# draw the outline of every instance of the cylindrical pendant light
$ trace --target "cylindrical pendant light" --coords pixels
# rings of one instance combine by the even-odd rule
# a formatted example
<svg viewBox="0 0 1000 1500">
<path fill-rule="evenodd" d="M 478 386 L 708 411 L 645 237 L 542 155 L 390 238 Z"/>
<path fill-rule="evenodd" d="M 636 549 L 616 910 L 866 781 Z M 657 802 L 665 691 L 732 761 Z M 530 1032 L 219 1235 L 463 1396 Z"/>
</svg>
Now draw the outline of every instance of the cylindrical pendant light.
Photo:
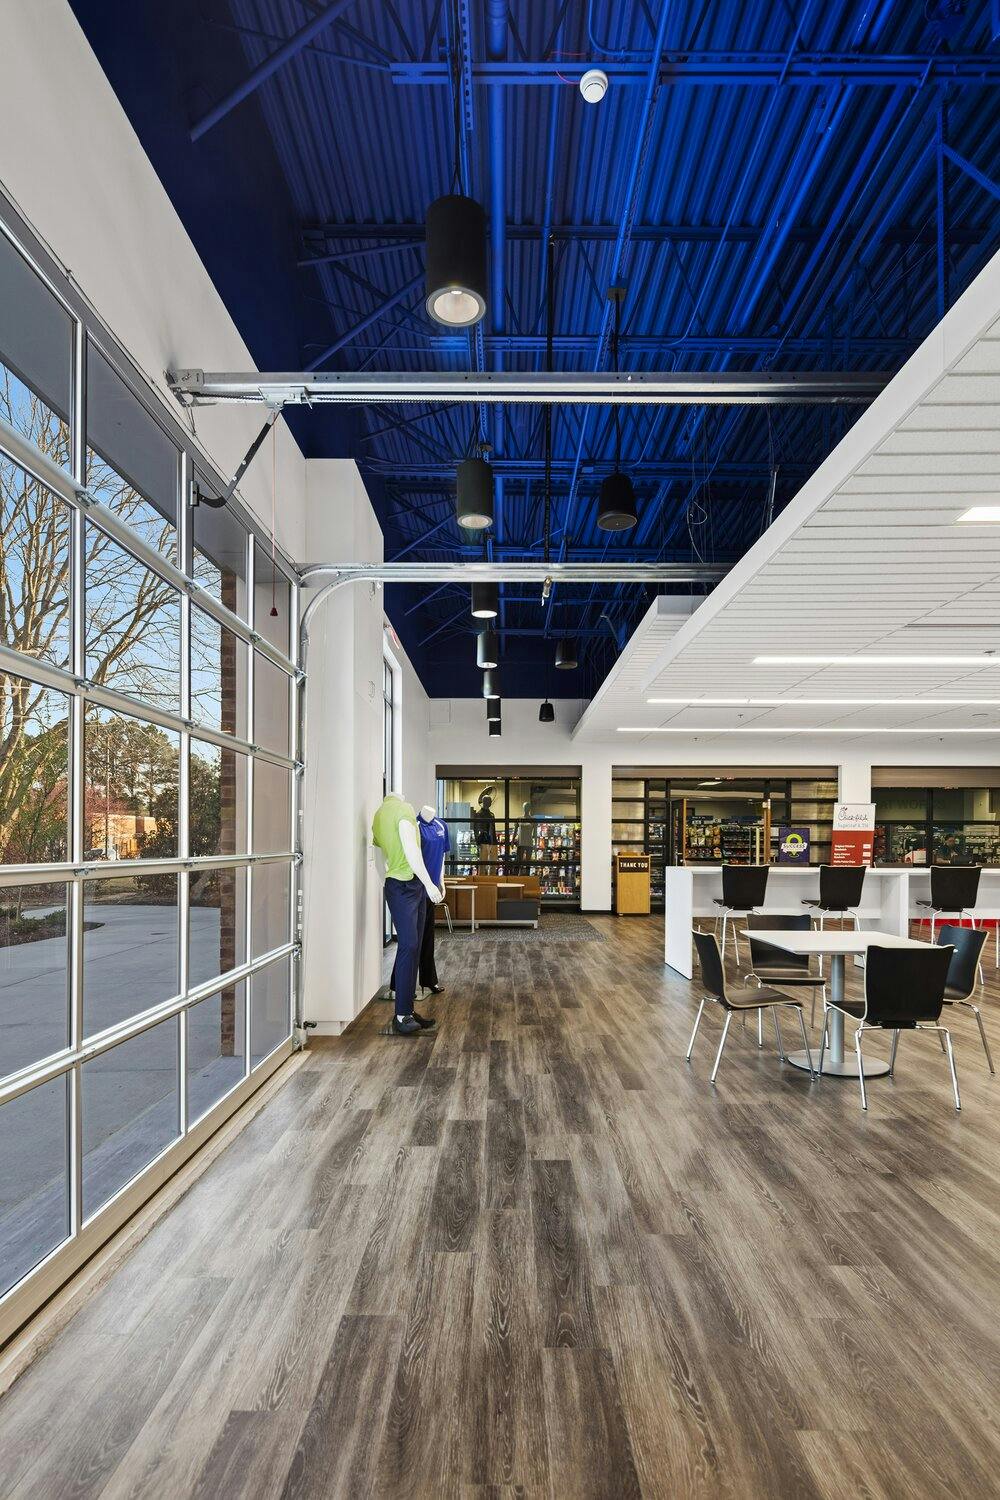
<svg viewBox="0 0 1000 1500">
<path fill-rule="evenodd" d="M 638 522 L 633 484 L 628 475 L 617 470 L 604 478 L 601 486 L 597 517 L 598 528 L 614 531 L 629 529 Z"/>
<path fill-rule="evenodd" d="M 565 670 L 576 669 L 578 665 L 578 655 L 576 639 L 566 638 L 557 642 L 555 658 L 555 664 L 556 668 Z"/>
<path fill-rule="evenodd" d="M 494 514 L 493 473 L 491 466 L 481 458 L 470 458 L 458 463 L 456 474 L 456 513 L 459 526 L 474 530 L 482 530 L 492 525 Z"/>
<path fill-rule="evenodd" d="M 493 721 L 488 724 L 488 735 L 491 737 L 499 737 L 501 734 L 501 721 Z"/>
<path fill-rule="evenodd" d="M 486 717 L 488 722 L 499 722 L 501 717 L 501 699 L 498 697 L 486 699 Z"/>
<path fill-rule="evenodd" d="M 425 307 L 432 319 L 449 327 L 473 326 L 483 318 L 487 304 L 487 221 L 482 205 L 467 197 L 450 194 L 439 198 L 430 205 L 426 217 L 426 284 Z"/>
<path fill-rule="evenodd" d="M 554 705 L 547 699 L 540 705 L 538 717 L 540 723 L 552 723 L 555 719 Z"/>
<path fill-rule="evenodd" d="M 637 524 L 638 519 L 633 485 L 629 477 L 621 471 L 621 448 L 620 407 L 616 404 L 614 408 L 615 440 L 615 471 L 604 479 L 601 486 L 597 518 L 597 524 L 600 529 L 615 531 L 629 529 Z M 613 287 L 608 294 L 615 304 L 615 322 L 613 338 L 613 356 L 615 373 L 619 372 L 621 306 L 624 295 L 624 287 Z"/>
<path fill-rule="evenodd" d="M 488 582 L 473 583 L 471 587 L 471 613 L 473 617 L 483 619 L 495 619 L 499 611 L 499 585 L 494 582 Z"/>
<path fill-rule="evenodd" d="M 491 668 L 483 671 L 482 680 L 482 696 L 486 699 L 501 697 L 499 668 Z"/>
<path fill-rule="evenodd" d="M 477 665 L 482 669 L 494 668 L 498 666 L 499 660 L 499 645 L 496 631 L 491 627 L 486 627 L 477 634 Z"/>
</svg>

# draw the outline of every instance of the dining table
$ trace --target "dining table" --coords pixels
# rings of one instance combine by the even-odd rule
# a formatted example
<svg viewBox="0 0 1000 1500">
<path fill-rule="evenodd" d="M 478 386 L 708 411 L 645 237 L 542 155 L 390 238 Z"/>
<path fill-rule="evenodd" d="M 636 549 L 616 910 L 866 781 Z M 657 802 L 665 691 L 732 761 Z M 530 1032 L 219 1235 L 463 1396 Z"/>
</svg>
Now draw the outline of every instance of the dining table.
<svg viewBox="0 0 1000 1500">
<path fill-rule="evenodd" d="M 820 956 L 829 958 L 829 999 L 832 1006 L 842 1005 L 845 998 L 846 961 L 848 957 L 862 958 L 869 947 L 929 948 L 933 945 L 926 942 L 881 931 L 754 929 L 748 922 L 747 936 L 785 952 L 798 956 Z M 830 1009 L 826 1018 L 829 1030 L 823 1069 L 824 1075 L 858 1078 L 859 1070 L 856 1055 L 845 1055 L 845 1015 L 840 1009 Z M 865 1078 L 886 1075 L 890 1070 L 889 1063 L 865 1056 L 863 1067 Z M 810 1070 L 810 1061 L 804 1050 L 787 1053 L 789 1063 L 806 1071 Z"/>
</svg>

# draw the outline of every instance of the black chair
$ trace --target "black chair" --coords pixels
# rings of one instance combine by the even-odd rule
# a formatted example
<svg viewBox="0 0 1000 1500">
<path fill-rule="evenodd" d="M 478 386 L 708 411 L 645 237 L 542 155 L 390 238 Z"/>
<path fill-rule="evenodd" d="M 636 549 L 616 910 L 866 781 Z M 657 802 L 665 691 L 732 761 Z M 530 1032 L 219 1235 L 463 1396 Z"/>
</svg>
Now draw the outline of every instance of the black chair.
<svg viewBox="0 0 1000 1500">
<path fill-rule="evenodd" d="M 726 1013 L 722 1035 L 710 1079 L 715 1082 L 733 1014 L 769 1010 L 772 1017 L 779 1056 L 784 1063 L 785 1057 L 776 1011 L 782 1007 L 792 1008 L 797 1012 L 805 1051 L 811 1075 L 816 1078 L 800 1001 L 764 987 L 746 987 L 728 988 L 718 942 L 714 934 L 702 933 L 694 930 L 693 939 L 697 950 L 705 993 L 701 1000 L 685 1059 L 690 1060 L 705 1006 L 709 1002 L 719 1004 Z"/>
<path fill-rule="evenodd" d="M 715 898 L 715 903 L 720 909 L 716 922 L 716 934 L 721 921 L 721 955 L 725 957 L 727 929 L 728 922 L 733 919 L 733 938 L 738 964 L 739 951 L 735 919 L 740 916 L 745 918 L 758 907 L 764 904 L 770 866 L 745 866 L 728 864 L 722 866 L 722 898 Z"/>
<path fill-rule="evenodd" d="M 819 899 L 804 899 L 803 904 L 816 910 L 822 931 L 825 918 L 851 918 L 854 922 L 856 929 L 860 929 L 860 921 L 857 909 L 860 903 L 867 866 L 843 866 L 821 865 L 820 870 Z"/>
<path fill-rule="evenodd" d="M 812 1000 L 810 1025 L 814 1024 L 816 989 L 822 989 L 824 1003 L 826 998 L 826 982 L 822 974 L 811 974 L 809 956 L 794 954 L 776 947 L 755 935 L 758 930 L 810 931 L 812 918 L 807 914 L 783 915 L 776 913 L 762 913 L 753 916 L 752 931 L 748 931 L 751 965 L 747 978 L 760 984 L 812 989 Z M 762 1042 L 759 1024 L 758 1043 Z"/>
<path fill-rule="evenodd" d="M 945 1005 L 963 1005 L 970 1009 L 976 1018 L 990 1073 L 996 1074 L 979 1007 L 971 1000 L 977 985 L 977 975 L 980 970 L 980 957 L 988 936 L 986 929 L 967 928 L 943 924 L 939 931 L 938 943 L 953 947 L 953 955 L 948 972 L 944 998 Z"/>
<path fill-rule="evenodd" d="M 863 1068 L 862 1035 L 866 1029 L 890 1030 L 893 1034 L 889 1073 L 893 1076 L 900 1031 L 932 1030 L 942 1037 L 950 1068 L 956 1109 L 961 1108 L 957 1076 L 950 1032 L 938 1024 L 945 1000 L 945 988 L 953 951 L 950 947 L 897 948 L 872 945 L 867 948 L 864 1000 L 828 1003 L 821 1044 L 819 1073 L 822 1077 L 829 1011 L 834 1009 L 859 1022 L 855 1038 L 863 1110 L 868 1108 Z"/>
<path fill-rule="evenodd" d="M 914 904 L 930 911 L 931 942 L 935 942 L 935 930 L 937 919 L 942 916 L 956 917 L 960 920 L 967 915 L 972 920 L 972 913 L 977 901 L 982 868 L 973 866 L 932 866 L 930 870 L 930 900 L 919 899 Z"/>
</svg>

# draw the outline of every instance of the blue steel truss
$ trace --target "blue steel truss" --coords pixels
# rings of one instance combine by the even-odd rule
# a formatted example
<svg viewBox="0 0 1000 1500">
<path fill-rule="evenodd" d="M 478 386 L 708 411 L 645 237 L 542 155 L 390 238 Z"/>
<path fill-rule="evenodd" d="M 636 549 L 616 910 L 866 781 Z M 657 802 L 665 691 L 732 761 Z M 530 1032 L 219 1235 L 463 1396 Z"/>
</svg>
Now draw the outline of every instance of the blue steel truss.
<svg viewBox="0 0 1000 1500">
<path fill-rule="evenodd" d="M 299 368 L 540 370 L 545 358 L 545 256 L 553 237 L 557 283 L 554 354 L 558 369 L 601 369 L 609 365 L 610 285 L 624 283 L 622 368 L 897 370 L 1000 244 L 1000 30 L 995 0 L 917 4 L 872 0 L 509 0 L 201 0 L 181 48 L 183 128 L 169 149 L 206 190 L 248 154 L 256 129 L 274 155 L 290 232 L 281 298 L 300 309 Z M 614 452 L 609 411 L 565 406 L 553 414 L 553 557 L 736 560 L 842 436 L 857 413 L 853 408 L 626 409 L 622 421 L 623 457 L 640 497 L 640 522 L 631 534 L 606 535 L 595 527 L 595 496 Z M 541 412 L 525 406 L 488 410 L 408 406 L 365 411 L 350 443 L 380 508 L 388 558 L 475 557 L 484 545 L 455 526 L 454 464 L 485 441 L 497 466 L 496 523 L 484 546 L 493 558 L 541 556 L 544 508 Z M 501 590 L 505 691 L 591 693 L 647 606 L 649 591 L 624 586 L 556 588 L 546 604 L 514 584 Z M 448 335 L 422 311 L 423 215 L 431 199 L 458 186 L 484 203 L 490 219 L 490 310 L 475 335 Z M 441 586 L 426 596 L 390 590 L 389 610 L 431 692 L 476 691 L 471 622 L 455 589 Z M 77 0 L 98 51 L 120 67 L 123 43 L 97 23 L 98 0 Z M 252 323 L 258 290 L 236 275 L 223 289 L 238 321 Z M 580 637 L 581 671 L 549 674 L 555 637 Z M 606 69 L 610 90 L 598 107 L 584 103 L 576 81 L 593 64 Z M 137 90 L 114 78 L 144 137 L 160 150 Z M 179 185 L 173 194 L 199 245 L 213 242 Z M 334 430 L 312 437 L 300 426 L 308 452 L 340 452 Z"/>
</svg>

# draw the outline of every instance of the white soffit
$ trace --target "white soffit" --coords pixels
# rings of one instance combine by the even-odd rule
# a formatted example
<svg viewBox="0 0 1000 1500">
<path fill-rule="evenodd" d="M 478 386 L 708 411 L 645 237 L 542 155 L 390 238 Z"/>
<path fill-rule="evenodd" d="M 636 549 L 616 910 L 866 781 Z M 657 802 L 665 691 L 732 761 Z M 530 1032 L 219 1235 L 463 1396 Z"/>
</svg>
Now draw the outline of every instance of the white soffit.
<svg viewBox="0 0 1000 1500">
<path fill-rule="evenodd" d="M 870 747 L 873 737 L 842 732 L 866 727 L 925 731 L 937 754 L 996 756 L 992 734 L 934 736 L 937 729 L 969 726 L 1000 731 L 1000 707 L 893 704 L 895 698 L 990 698 L 1000 702 L 1000 525 L 958 524 L 958 517 L 974 505 L 1000 505 L 1000 256 L 994 258 L 768 530 L 683 626 L 651 650 L 646 618 L 577 727 L 583 738 L 619 738 L 634 758 L 653 745 L 668 748 L 670 733 L 618 734 L 619 726 L 729 730 L 735 727 L 837 729 L 837 746 Z M 997 650 L 997 666 L 914 663 L 878 666 L 802 664 L 753 665 L 754 656 L 772 654 L 975 655 Z M 775 698 L 871 698 L 874 705 L 703 706 L 647 703 L 647 698 Z M 712 748 L 751 748 L 755 735 L 718 734 Z M 917 750 L 920 738 L 900 735 L 881 744 Z"/>
</svg>

